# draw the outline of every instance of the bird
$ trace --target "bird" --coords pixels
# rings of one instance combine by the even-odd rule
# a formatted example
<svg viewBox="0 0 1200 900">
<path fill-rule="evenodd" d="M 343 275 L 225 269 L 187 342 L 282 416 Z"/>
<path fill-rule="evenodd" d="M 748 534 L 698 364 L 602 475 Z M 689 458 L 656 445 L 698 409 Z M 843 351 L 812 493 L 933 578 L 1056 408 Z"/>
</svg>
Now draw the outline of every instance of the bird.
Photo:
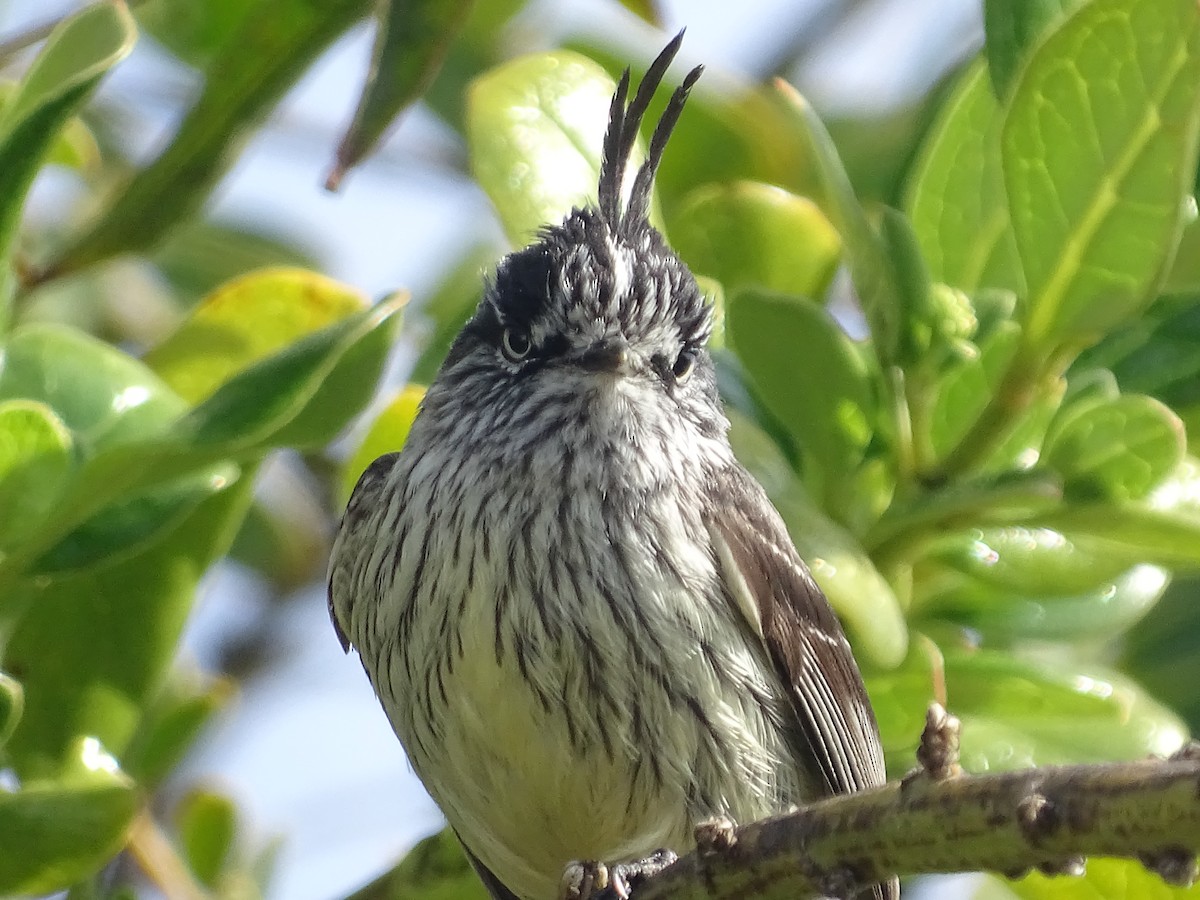
<svg viewBox="0 0 1200 900">
<path fill-rule="evenodd" d="M 649 66 L 631 99 L 628 68 L 617 82 L 604 134 L 595 203 L 581 205 L 500 261 L 425 395 L 403 447 L 372 462 L 353 489 L 332 548 L 328 582 L 329 613 L 344 650 L 355 651 L 413 768 L 457 835 L 494 900 L 549 900 L 560 895 L 563 868 L 574 859 L 629 864 L 689 850 L 696 826 L 716 816 L 751 822 L 812 799 L 879 786 L 887 776 L 876 721 L 845 632 L 763 489 L 733 455 L 709 349 L 714 310 L 689 270 L 650 221 L 651 190 L 665 147 L 703 66 L 692 69 L 670 96 L 637 169 L 632 162 L 642 120 L 683 39 L 681 31 Z M 895 880 L 862 888 L 880 900 L 898 897 Z"/>
</svg>

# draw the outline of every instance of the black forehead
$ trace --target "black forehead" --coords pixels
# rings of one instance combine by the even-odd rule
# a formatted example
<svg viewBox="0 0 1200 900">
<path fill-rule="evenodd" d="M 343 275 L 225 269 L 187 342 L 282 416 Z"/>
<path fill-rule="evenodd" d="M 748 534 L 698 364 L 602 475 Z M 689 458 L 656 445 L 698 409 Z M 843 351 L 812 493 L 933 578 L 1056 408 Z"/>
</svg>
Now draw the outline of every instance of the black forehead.
<svg viewBox="0 0 1200 900">
<path fill-rule="evenodd" d="M 597 314 L 614 307 L 609 305 L 616 288 L 617 273 L 613 271 L 614 236 L 595 209 L 575 209 L 560 225 L 544 229 L 535 243 L 506 257 L 498 268 L 490 296 L 504 322 L 527 327 L 551 310 L 551 304 L 594 306 Z M 676 325 L 685 340 L 702 340 L 707 337 L 709 308 L 686 265 L 675 255 L 657 230 L 647 224 L 632 235 L 623 235 L 620 239 L 632 264 L 628 289 L 615 306 L 628 325 L 667 320 Z M 557 291 L 561 283 L 566 291 Z"/>
</svg>

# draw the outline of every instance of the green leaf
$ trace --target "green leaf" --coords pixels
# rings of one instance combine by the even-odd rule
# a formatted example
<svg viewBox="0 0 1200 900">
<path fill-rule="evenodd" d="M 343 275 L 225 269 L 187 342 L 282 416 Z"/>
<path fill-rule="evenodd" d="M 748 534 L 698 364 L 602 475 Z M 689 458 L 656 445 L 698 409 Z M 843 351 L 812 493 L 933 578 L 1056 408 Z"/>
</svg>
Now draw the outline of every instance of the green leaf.
<svg viewBox="0 0 1200 900">
<path fill-rule="evenodd" d="M 738 458 L 763 486 L 784 520 L 797 549 L 810 568 L 816 581 L 846 625 L 852 641 L 861 658 L 879 667 L 892 668 L 904 659 L 908 645 L 908 630 L 899 601 L 892 589 L 852 534 L 828 518 L 811 500 L 789 465 L 770 438 L 742 415 L 730 410 L 730 439 Z"/>
<path fill-rule="evenodd" d="M 26 606 L 5 648 L 5 667 L 22 681 L 26 699 L 25 714 L 5 748 L 12 764 L 22 778 L 43 774 L 77 735 L 94 735 L 118 755 L 128 746 L 144 706 L 163 683 L 195 596 L 196 585 L 210 564 L 225 553 L 251 498 L 252 478 L 245 478 L 202 502 L 185 518 L 160 532 L 134 556 L 113 558 L 69 573 L 20 579 L 5 586 L 6 598 Z"/>
<path fill-rule="evenodd" d="M 259 270 L 226 283 L 201 303 L 175 332 L 146 354 L 143 361 L 186 401 L 197 404 L 236 374 L 301 338 L 361 311 L 370 304 L 362 294 L 320 274 L 304 269 L 279 267 Z"/>
<path fill-rule="evenodd" d="M 399 864 L 373 882 L 351 895 L 347 900 L 374 900 L 383 896 L 391 900 L 489 900 L 489 894 L 467 860 L 460 844 L 449 828 L 419 841 Z"/>
<path fill-rule="evenodd" d="M 1195 295 L 1200 292 L 1200 221 L 1192 208 L 1188 213 L 1189 220 L 1182 231 L 1178 248 L 1169 273 L 1162 287 L 1163 293 L 1172 295 L 1181 294 Z"/>
<path fill-rule="evenodd" d="M 1200 305 L 1193 296 L 1174 298 L 1161 298 L 1136 320 L 1109 334 L 1098 344 L 1084 353 L 1077 361 L 1072 371 L 1084 371 L 1097 368 L 1110 369 L 1124 390 L 1152 395 L 1169 406 L 1185 421 L 1190 440 L 1200 437 L 1200 354 L 1194 352 L 1200 340 Z"/>
<path fill-rule="evenodd" d="M 1200 604 L 1195 603 L 1200 591 L 1200 582 L 1194 573 L 1175 578 L 1160 601 L 1122 639 L 1120 661 L 1121 669 L 1133 677 L 1157 698 L 1169 705 L 1187 720 L 1194 735 L 1200 730 L 1200 694 L 1194 688 L 1200 681 Z"/>
<path fill-rule="evenodd" d="M 123 846 L 141 799 L 131 782 L 117 770 L 115 762 L 93 737 L 76 741 L 70 751 L 71 769 L 57 777 L 28 781 L 16 792 L 0 792 L 0 843 L 6 851 L 0 855 L 0 894 L 46 894 L 61 890 L 93 874 Z"/>
<path fill-rule="evenodd" d="M 1002 154 L 1013 225 L 1029 291 L 1027 339 L 1035 346 L 1049 348 L 1066 341 L 1090 340 L 1138 312 L 1153 295 L 1152 289 L 1174 253 L 1196 169 L 1200 99 L 1200 12 L 1192 0 L 1129 4 L 1128 0 L 1093 0 L 1038 46 L 1016 87 L 1003 129 Z"/>
<path fill-rule="evenodd" d="M 984 0 L 984 18 L 988 67 L 996 94 L 1001 97 L 1007 97 L 1018 72 L 1036 45 L 1067 13 L 1080 5 L 1085 0 L 1025 0 L 1015 3 L 1010 0 Z"/>
<path fill-rule="evenodd" d="M 370 0 L 266 0 L 253 6 L 214 55 L 204 82 L 204 89 L 161 154 L 112 195 L 112 200 L 85 232 L 37 275 L 38 281 L 60 276 L 121 254 L 143 251 L 161 241 L 175 226 L 195 213 L 236 156 L 235 151 L 316 57 L 370 8 Z"/>
<path fill-rule="evenodd" d="M 185 757 L 205 728 L 235 698 L 236 683 L 228 678 L 202 678 L 197 675 L 186 677 L 174 673 L 165 687 L 146 708 L 136 730 L 123 754 L 123 765 L 126 772 L 146 788 L 156 788 Z"/>
<path fill-rule="evenodd" d="M 1006 887 L 1021 900 L 1173 900 L 1177 898 L 1195 898 L 1195 889 L 1169 886 L 1156 874 L 1149 871 L 1139 860 L 1088 858 L 1086 874 L 1078 877 L 1049 877 L 1035 872 L 1018 881 L 1007 882 Z"/>
<path fill-rule="evenodd" d="M 914 598 L 914 607 L 919 605 L 922 619 L 940 619 L 971 630 L 991 647 L 1030 640 L 1076 642 L 1087 639 L 1110 638 L 1128 629 L 1158 602 L 1169 582 L 1168 571 L 1155 566 L 1137 565 L 1107 580 L 1092 579 L 1092 585 L 1068 593 L 1048 577 L 1046 583 L 1024 592 L 980 579 L 944 576 L 933 580 L 923 572 L 922 596 Z M 1035 564 L 1029 574 L 1040 570 Z"/>
<path fill-rule="evenodd" d="M 794 126 L 804 133 L 824 195 L 823 208 L 842 237 L 852 278 L 871 332 L 872 342 L 885 370 L 899 357 L 902 303 L 897 291 L 899 280 L 882 240 L 871 225 L 857 199 L 828 132 L 807 101 L 786 83 L 778 80 L 774 83 L 776 104 L 790 114 Z"/>
<path fill-rule="evenodd" d="M 1143 498 L 1182 462 L 1186 447 L 1183 425 L 1170 409 L 1158 401 L 1143 395 L 1123 395 L 1115 399 L 1072 403 L 1052 424 L 1043 448 L 1042 462 L 1063 476 L 1068 498 L 1103 499 L 1121 502 Z"/>
<path fill-rule="evenodd" d="M 69 431 L 57 416 L 44 404 L 26 400 L 0 401 L 0 548 L 15 546 L 33 525 L 43 520 L 51 510 L 63 480 L 74 464 L 71 454 L 72 443 Z"/>
<path fill-rule="evenodd" d="M 345 505 L 362 474 L 373 461 L 384 454 L 400 450 L 404 444 L 425 394 L 425 387 L 410 383 L 404 390 L 393 397 L 377 416 L 361 442 L 343 468 L 340 481 L 339 506 Z"/>
<path fill-rule="evenodd" d="M 100 158 L 100 149 L 94 136 L 85 123 L 77 116 L 73 116 L 65 121 L 46 151 L 42 161 L 47 165 L 56 165 L 87 172 L 94 169 L 98 165 Z M 20 87 L 20 83 L 0 80 L 0 117 L 7 105 L 16 95 Z"/>
<path fill-rule="evenodd" d="M 838 496 L 864 460 L 876 415 L 869 374 L 862 356 L 828 312 L 812 301 L 748 288 L 732 298 L 727 310 L 728 338 L 754 384 L 761 402 L 782 422 L 816 468 L 822 495 Z"/>
<path fill-rule="evenodd" d="M 321 447 L 346 426 L 371 395 L 391 346 L 397 315 L 406 298 L 398 296 L 316 333 L 239 373 L 186 415 L 138 440 L 107 447 L 84 464 L 64 489 L 56 514 L 33 533 L 18 552 L 0 560 L 0 581 L 30 569 L 40 557 L 94 515 L 114 503 L 142 495 L 184 477 L 205 477 L 202 471 L 232 459 L 255 461 L 275 446 Z"/>
<path fill-rule="evenodd" d="M 23 712 L 24 702 L 23 689 L 18 681 L 0 670 L 0 750 L 2 750 L 7 740 L 17 725 Z"/>
<path fill-rule="evenodd" d="M 1097 541 L 1099 547 L 1109 546 L 1110 552 L 1136 555 L 1145 561 L 1170 567 L 1194 570 L 1200 568 L 1200 462 L 1188 457 L 1143 502 L 1118 504 L 1106 503 L 1074 503 L 1041 517 L 1040 524 L 1076 535 L 1085 535 Z"/>
<path fill-rule="evenodd" d="M 139 23 L 151 37 L 183 61 L 199 69 L 207 68 L 235 35 L 255 4 L 255 0 L 207 0 L 203 3 L 195 3 L 188 0 L 151 0 L 137 4 L 134 8 Z"/>
<path fill-rule="evenodd" d="M 1173 714 L 1147 696 L 1136 684 L 1114 672 L 1055 661 L 1035 663 L 995 651 L 947 651 L 945 669 L 948 707 L 962 720 L 961 756 L 963 767 L 972 772 L 1009 770 L 1036 765 L 1108 761 L 1174 753 L 1187 739 L 1186 729 Z"/>
<path fill-rule="evenodd" d="M 1008 212 L 999 145 L 1001 113 L 989 86 L 984 66 L 978 63 L 969 68 L 936 120 L 923 144 L 909 184 L 906 204 L 919 244 L 933 279 L 971 293 L 982 287 L 1006 288 L 1023 294 L 1023 279 Z"/>
<path fill-rule="evenodd" d="M 756 182 L 741 181 L 698 188 L 683 199 L 671 221 L 672 245 L 695 274 L 711 276 L 721 283 L 728 297 L 746 287 L 822 300 L 840 259 L 841 242 L 837 233 L 814 202 L 774 186 Z"/>
<path fill-rule="evenodd" d="M 816 468 L 821 492 L 834 497 L 850 480 L 864 459 L 877 412 L 863 357 L 827 311 L 810 300 L 749 289 L 733 297 L 726 313 L 727 337 L 753 382 L 760 400 L 780 421 Z"/>
<path fill-rule="evenodd" d="M 920 547 L 953 529 L 1026 520 L 1060 506 L 1062 497 L 1061 479 L 1046 471 L 1015 470 L 1006 466 L 1002 471 L 957 480 L 935 490 L 899 497 L 886 510 L 863 539 L 874 556 L 891 559 L 900 557 L 907 558 L 913 547 Z M 897 546 L 906 552 L 897 554 Z"/>
<path fill-rule="evenodd" d="M 108 69 L 129 54 L 137 34 L 125 4 L 113 1 L 90 5 L 56 26 L 15 93 L 0 108 L 0 271 L 6 271 L 24 197 L 43 158 L 63 126 Z M 7 299 L 0 290 L 0 327 L 7 321 Z"/>
<path fill-rule="evenodd" d="M 594 202 L 603 140 L 614 83 L 602 67 L 583 56 L 566 50 L 522 57 L 499 66 L 474 81 L 468 93 L 466 130 L 473 173 L 492 201 L 513 246 L 527 245 L 542 226 L 558 223 L 573 207 Z"/>
<path fill-rule="evenodd" d="M 32 324 L 15 330 L 0 360 L 0 399 L 26 399 L 46 404 L 67 427 L 85 452 L 95 452 L 160 431 L 183 412 L 187 406 L 144 364 L 111 345 L 64 325 Z"/>
<path fill-rule="evenodd" d="M 1109 548 L 1085 536 L 1066 535 L 1053 529 L 1024 526 L 982 528 L 946 535 L 931 545 L 923 557 L 1005 592 L 1057 594 L 1092 590 L 1126 572 L 1134 560 L 1112 554 Z"/>
<path fill-rule="evenodd" d="M 339 143 L 334 167 L 326 181 L 326 189 L 336 190 L 346 172 L 372 151 L 398 116 L 423 95 L 440 70 L 450 46 L 462 29 L 475 0 L 448 3 L 443 0 L 389 0 L 378 5 L 378 22 L 371 67 L 352 122 Z"/>
<path fill-rule="evenodd" d="M 235 456 L 268 445 L 320 447 L 337 435 L 371 396 L 391 346 L 398 313 L 409 297 L 399 293 L 370 309 L 310 335 L 249 368 L 228 381 L 178 423 L 178 437 L 204 455 L 220 449 Z"/>
<path fill-rule="evenodd" d="M 899 666 L 886 671 L 873 671 L 868 667 L 864 672 L 864 681 L 877 721 L 884 750 L 887 772 L 894 778 L 911 769 L 920 738 L 925 725 L 925 712 L 932 701 L 939 698 L 938 685 L 942 684 L 944 663 L 940 650 L 929 637 L 915 631 L 911 635 L 907 656 Z"/>
<path fill-rule="evenodd" d="M 184 797 L 176 810 L 175 817 L 185 859 L 200 883 L 214 889 L 231 858 L 237 827 L 237 812 L 233 801 L 224 795 L 208 790 L 193 790 Z"/>
<path fill-rule="evenodd" d="M 932 457 L 940 460 L 957 445 L 996 392 L 1015 353 L 1020 339 L 1020 328 L 1012 318 L 1016 305 L 1014 296 L 1009 292 L 989 291 L 972 298 L 970 302 L 978 323 L 970 345 L 964 344 L 971 352 L 960 354 L 943 372 L 934 387 L 934 398 L 928 417 L 928 443 Z"/>
</svg>

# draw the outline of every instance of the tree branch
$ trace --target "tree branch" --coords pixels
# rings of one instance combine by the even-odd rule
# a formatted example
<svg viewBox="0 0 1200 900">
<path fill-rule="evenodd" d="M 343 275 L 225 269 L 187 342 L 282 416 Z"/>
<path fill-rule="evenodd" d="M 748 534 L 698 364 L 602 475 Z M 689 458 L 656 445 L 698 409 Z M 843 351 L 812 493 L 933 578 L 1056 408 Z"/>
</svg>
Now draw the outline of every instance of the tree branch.
<svg viewBox="0 0 1200 900">
<path fill-rule="evenodd" d="M 815 802 L 792 813 L 726 831 L 702 827 L 697 830 L 698 849 L 635 889 L 632 900 L 716 900 L 748 897 L 849 896 L 862 887 L 894 875 L 988 870 L 1016 877 L 1033 869 L 1059 874 L 1081 874 L 1086 856 L 1135 858 L 1173 884 L 1190 884 L 1197 876 L 1195 853 L 1200 846 L 1200 745 L 1193 744 L 1171 758 L 1112 764 L 1044 767 L 992 775 L 964 776 L 957 766 L 957 722 L 936 704 L 931 707 L 918 756 L 922 767 L 901 780 L 874 790 Z"/>
</svg>

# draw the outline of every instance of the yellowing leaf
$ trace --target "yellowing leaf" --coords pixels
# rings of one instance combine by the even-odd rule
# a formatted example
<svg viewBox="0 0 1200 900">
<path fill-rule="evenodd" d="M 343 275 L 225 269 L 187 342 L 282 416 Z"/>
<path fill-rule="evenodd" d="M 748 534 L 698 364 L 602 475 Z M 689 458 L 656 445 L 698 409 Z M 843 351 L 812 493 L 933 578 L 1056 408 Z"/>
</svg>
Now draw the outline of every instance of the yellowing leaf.
<svg viewBox="0 0 1200 900">
<path fill-rule="evenodd" d="M 204 400 L 231 377 L 299 339 L 365 309 L 369 301 L 362 294 L 327 277 L 305 269 L 280 267 L 263 269 L 226 283 L 202 302 L 178 330 L 146 354 L 145 362 L 185 399 L 194 404 Z"/>
</svg>

